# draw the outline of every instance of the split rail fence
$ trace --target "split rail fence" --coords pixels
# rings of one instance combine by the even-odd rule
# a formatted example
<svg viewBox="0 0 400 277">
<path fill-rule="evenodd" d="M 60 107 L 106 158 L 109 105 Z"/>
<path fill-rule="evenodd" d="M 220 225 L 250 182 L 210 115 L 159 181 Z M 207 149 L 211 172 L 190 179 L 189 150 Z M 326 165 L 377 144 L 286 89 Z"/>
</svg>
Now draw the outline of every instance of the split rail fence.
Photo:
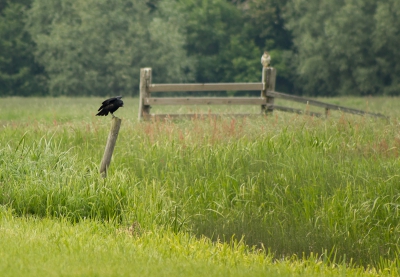
<svg viewBox="0 0 400 277">
<path fill-rule="evenodd" d="M 162 105 L 256 105 L 260 106 L 260 115 L 271 113 L 275 110 L 304 114 L 321 117 L 322 113 L 307 111 L 273 104 L 275 98 L 278 98 L 303 103 L 312 106 L 320 107 L 325 109 L 325 116 L 329 116 L 330 110 L 338 110 L 342 112 L 361 115 L 368 115 L 376 117 L 387 117 L 381 114 L 369 112 L 322 102 L 308 98 L 283 93 L 275 91 L 276 73 L 276 69 L 272 67 L 264 67 L 262 71 L 262 78 L 261 82 L 247 83 L 205 83 L 183 84 L 152 84 L 152 68 L 142 68 L 140 72 L 140 89 L 139 110 L 138 119 L 150 120 L 156 118 L 199 117 L 199 114 L 151 114 L 149 109 L 153 106 Z M 195 92 L 198 91 L 261 91 L 260 97 L 152 97 L 151 93 L 156 92 Z M 222 114 L 225 116 L 253 116 L 259 114 L 249 113 L 241 114 L 235 113 L 233 114 Z M 221 116 L 221 114 L 207 114 L 207 116 Z"/>
</svg>

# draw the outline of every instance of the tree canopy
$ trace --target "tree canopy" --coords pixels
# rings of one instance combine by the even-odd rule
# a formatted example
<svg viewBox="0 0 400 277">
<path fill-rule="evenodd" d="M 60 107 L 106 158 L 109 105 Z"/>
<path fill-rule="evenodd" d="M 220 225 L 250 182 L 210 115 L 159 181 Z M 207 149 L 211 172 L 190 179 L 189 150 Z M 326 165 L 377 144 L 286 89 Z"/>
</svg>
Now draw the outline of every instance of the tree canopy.
<svg viewBox="0 0 400 277">
<path fill-rule="evenodd" d="M 337 1 L 323 0 L 292 0 L 285 15 L 288 28 L 292 31 L 294 46 L 293 50 L 296 72 L 297 86 L 305 93 L 312 95 L 372 95 L 383 94 L 400 95 L 397 62 L 400 62 L 399 57 L 400 51 L 393 46 L 399 42 L 400 22 L 398 18 L 400 11 L 400 2 L 395 0 L 341 0 Z"/>
<path fill-rule="evenodd" d="M 2 0 L 0 6 L 0 96 L 59 95 L 75 96 L 92 95 L 137 95 L 139 85 L 139 71 L 141 67 L 153 67 L 153 82 L 259 82 L 261 75 L 260 57 L 265 49 L 272 55 L 272 64 L 278 71 L 277 90 L 295 94 L 304 94 L 318 96 L 353 95 L 400 95 L 400 67 L 396 65 L 400 58 L 400 2 L 396 0 L 214 0 L 150 0 L 144 1 L 124 0 Z"/>
<path fill-rule="evenodd" d="M 10 1 L 8 2 L 0 1 L 0 95 L 6 96 L 19 95 L 25 96 L 47 94 L 47 89 L 45 83 L 44 72 L 44 68 L 35 61 L 33 50 L 35 47 L 30 35 L 25 29 L 24 16 L 25 11 L 29 7 L 30 1 Z"/>
<path fill-rule="evenodd" d="M 150 66 L 154 67 L 155 79 L 160 82 L 181 81 L 191 76 L 184 72 L 191 72 L 191 66 L 183 48 L 184 37 L 180 31 L 179 17 L 165 5 L 160 5 L 157 14 L 151 14 L 150 9 L 144 2 L 132 0 L 116 0 L 112 1 L 104 0 L 35 0 L 27 14 L 27 26 L 37 46 L 35 51 L 35 55 L 38 61 L 45 66 L 48 77 L 48 87 L 51 95 L 130 95 L 137 90 L 139 83 L 138 77 L 141 67 Z M 169 19 L 164 13 L 172 15 Z"/>
</svg>

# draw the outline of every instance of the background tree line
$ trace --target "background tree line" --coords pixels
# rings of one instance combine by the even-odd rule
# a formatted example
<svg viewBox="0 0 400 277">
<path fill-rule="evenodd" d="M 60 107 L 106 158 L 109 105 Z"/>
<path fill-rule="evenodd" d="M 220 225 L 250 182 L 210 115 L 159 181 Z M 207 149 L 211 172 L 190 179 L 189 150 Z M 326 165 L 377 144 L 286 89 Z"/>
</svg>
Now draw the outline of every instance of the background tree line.
<svg viewBox="0 0 400 277">
<path fill-rule="evenodd" d="M 153 82 L 254 82 L 260 80 L 261 70 L 260 57 L 265 48 L 272 54 L 272 65 L 278 69 L 277 90 L 291 93 L 318 96 L 357 95 L 400 95 L 400 1 L 396 0 L 154 0 L 0 0 L 0 96 L 23 95 L 65 95 L 70 96 L 93 95 L 137 95 L 139 82 L 139 68 L 147 66 L 153 67 Z"/>
</svg>

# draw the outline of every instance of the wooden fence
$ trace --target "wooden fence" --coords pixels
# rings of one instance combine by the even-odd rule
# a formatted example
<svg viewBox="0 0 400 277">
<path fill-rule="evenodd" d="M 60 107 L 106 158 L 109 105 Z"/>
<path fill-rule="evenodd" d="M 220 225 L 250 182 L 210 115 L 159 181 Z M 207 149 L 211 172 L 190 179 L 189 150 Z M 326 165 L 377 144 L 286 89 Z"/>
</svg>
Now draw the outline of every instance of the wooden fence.
<svg viewBox="0 0 400 277">
<path fill-rule="evenodd" d="M 325 109 L 325 116 L 329 115 L 330 110 L 338 110 L 342 112 L 361 115 L 367 115 L 387 118 L 383 115 L 326 103 L 303 97 L 296 96 L 275 91 L 276 73 L 276 69 L 272 67 L 264 67 L 262 71 L 262 78 L 261 82 L 255 83 L 220 83 L 186 84 L 152 84 L 152 68 L 142 68 L 140 72 L 140 95 L 138 120 L 143 119 L 148 120 L 157 117 L 161 118 L 192 117 L 199 117 L 199 114 L 151 114 L 150 111 L 151 106 L 164 105 L 256 105 L 260 106 L 260 115 L 271 113 L 275 110 L 290 112 L 301 114 L 305 113 L 314 116 L 323 116 L 322 113 L 301 110 L 277 105 L 274 104 L 274 99 L 278 98 L 307 104 L 311 106 L 317 106 Z M 261 91 L 260 97 L 152 97 L 151 92 L 192 92 L 194 91 Z M 256 114 L 252 113 L 241 114 L 236 113 L 234 114 L 225 114 L 223 115 L 242 116 L 252 116 Z M 222 114 L 208 114 L 206 115 L 219 116 Z"/>
</svg>

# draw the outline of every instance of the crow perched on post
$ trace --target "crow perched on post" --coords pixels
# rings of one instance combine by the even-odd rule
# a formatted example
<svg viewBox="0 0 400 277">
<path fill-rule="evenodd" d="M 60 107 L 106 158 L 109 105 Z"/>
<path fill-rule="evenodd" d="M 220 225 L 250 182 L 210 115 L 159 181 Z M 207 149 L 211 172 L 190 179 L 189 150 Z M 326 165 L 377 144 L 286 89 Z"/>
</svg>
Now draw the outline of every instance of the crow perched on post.
<svg viewBox="0 0 400 277">
<path fill-rule="evenodd" d="M 119 107 L 123 107 L 123 101 L 121 100 L 122 96 L 118 96 L 116 97 L 110 98 L 102 102 L 102 106 L 97 110 L 100 112 L 95 115 L 98 116 L 107 116 L 109 112 L 110 113 L 111 113 L 114 119 L 115 116 L 113 114 Z"/>
</svg>

